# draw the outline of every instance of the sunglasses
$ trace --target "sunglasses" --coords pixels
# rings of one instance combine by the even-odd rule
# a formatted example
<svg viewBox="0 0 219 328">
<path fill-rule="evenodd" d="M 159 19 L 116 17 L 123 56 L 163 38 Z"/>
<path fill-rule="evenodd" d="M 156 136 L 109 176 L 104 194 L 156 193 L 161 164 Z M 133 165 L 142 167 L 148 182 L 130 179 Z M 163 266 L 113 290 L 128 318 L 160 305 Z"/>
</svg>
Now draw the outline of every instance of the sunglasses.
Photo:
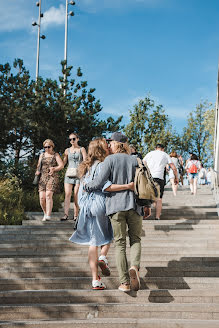
<svg viewBox="0 0 219 328">
<path fill-rule="evenodd" d="M 70 141 L 75 141 L 76 140 L 75 136 L 74 138 L 69 138 Z"/>
<path fill-rule="evenodd" d="M 46 148 L 50 149 L 52 147 L 50 146 L 45 146 L 44 149 L 48 149 Z"/>
</svg>

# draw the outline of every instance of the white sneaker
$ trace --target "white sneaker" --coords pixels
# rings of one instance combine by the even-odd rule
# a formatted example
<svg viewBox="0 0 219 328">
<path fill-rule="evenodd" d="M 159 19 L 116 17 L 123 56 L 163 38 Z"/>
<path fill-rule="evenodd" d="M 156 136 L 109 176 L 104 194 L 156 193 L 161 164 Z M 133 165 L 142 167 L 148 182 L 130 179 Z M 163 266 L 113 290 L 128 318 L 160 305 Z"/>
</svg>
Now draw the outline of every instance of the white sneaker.
<svg viewBox="0 0 219 328">
<path fill-rule="evenodd" d="M 50 216 L 44 215 L 43 219 L 42 220 L 43 222 L 48 221 L 50 221 L 51 217 Z"/>
<path fill-rule="evenodd" d="M 108 263 L 108 261 L 105 255 L 101 255 L 98 260 L 98 266 L 99 266 L 101 270 L 103 275 L 106 276 L 110 276 L 110 269 Z"/>
<path fill-rule="evenodd" d="M 106 289 L 106 285 L 102 282 L 100 278 L 98 279 L 100 280 L 93 280 L 92 283 L 92 289 L 95 290 L 102 290 Z"/>
</svg>

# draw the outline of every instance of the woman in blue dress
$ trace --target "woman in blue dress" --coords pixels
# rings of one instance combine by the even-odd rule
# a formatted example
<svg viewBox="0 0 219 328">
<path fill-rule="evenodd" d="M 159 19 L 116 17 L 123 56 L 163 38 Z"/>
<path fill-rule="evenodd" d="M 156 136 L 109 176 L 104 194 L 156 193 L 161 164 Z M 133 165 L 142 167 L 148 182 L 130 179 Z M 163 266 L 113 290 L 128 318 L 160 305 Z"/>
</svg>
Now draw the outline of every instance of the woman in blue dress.
<svg viewBox="0 0 219 328">
<path fill-rule="evenodd" d="M 107 155 L 109 154 L 108 146 L 104 138 L 99 138 L 90 142 L 88 149 L 88 154 L 87 159 L 80 164 L 79 169 L 79 175 L 81 179 L 78 196 L 78 201 L 80 210 L 77 229 L 69 239 L 72 242 L 83 245 L 89 245 L 88 258 L 90 267 L 92 274 L 92 289 L 105 289 L 106 287 L 98 275 L 98 265 L 100 268 L 103 275 L 107 276 L 111 275 L 106 256 L 110 247 L 113 237 L 112 227 L 109 219 L 106 215 L 105 202 L 105 194 L 99 190 L 88 194 L 83 188 L 84 183 L 87 183 L 94 179 L 98 175 L 101 170 L 102 163 Z M 118 185 L 112 184 L 108 181 L 106 181 L 103 190 L 110 192 L 131 189 L 133 188 L 133 183 Z M 101 246 L 101 252 L 98 260 L 98 246 Z"/>
<path fill-rule="evenodd" d="M 71 146 L 71 147 L 66 149 L 64 153 L 64 157 L 63 161 L 64 165 L 64 167 L 68 161 L 68 167 L 65 175 L 64 186 L 65 191 L 64 210 L 64 215 L 61 219 L 61 221 L 65 221 L 68 220 L 69 211 L 70 203 L 73 187 L 74 187 L 74 219 L 76 222 L 79 210 L 77 198 L 78 194 L 80 180 L 78 176 L 72 177 L 73 176 L 68 176 L 69 169 L 77 169 L 79 165 L 86 157 L 86 152 L 85 148 L 78 145 L 79 139 L 78 135 L 76 133 L 72 133 L 69 135 L 69 139 Z"/>
</svg>

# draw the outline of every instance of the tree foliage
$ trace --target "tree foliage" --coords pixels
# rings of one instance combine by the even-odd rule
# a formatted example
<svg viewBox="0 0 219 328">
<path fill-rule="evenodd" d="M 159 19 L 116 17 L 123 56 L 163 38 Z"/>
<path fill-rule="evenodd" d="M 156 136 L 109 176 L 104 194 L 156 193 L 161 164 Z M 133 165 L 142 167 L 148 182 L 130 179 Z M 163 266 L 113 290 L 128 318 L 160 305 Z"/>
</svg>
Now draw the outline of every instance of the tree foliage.
<svg viewBox="0 0 219 328">
<path fill-rule="evenodd" d="M 214 140 L 215 122 L 215 109 L 213 108 L 210 109 L 207 109 L 205 113 L 204 114 L 204 124 L 205 132 L 206 130 L 209 134 L 209 136 L 207 140 L 207 147 L 209 150 L 209 152 L 211 155 L 213 159 L 214 145 Z"/>
<path fill-rule="evenodd" d="M 129 142 L 135 145 L 138 151 L 144 154 L 148 153 L 150 151 L 155 149 L 157 143 L 161 143 L 164 145 L 167 152 L 171 151 L 173 149 L 177 150 L 181 148 L 181 143 L 179 135 L 173 130 L 169 119 L 162 105 L 155 105 L 154 101 L 148 96 L 144 99 L 141 99 L 134 107 L 132 111 L 130 111 L 130 123 L 125 127 L 124 131 L 129 139 Z"/>
<path fill-rule="evenodd" d="M 25 68 L 22 59 L 15 59 L 12 67 L 7 63 L 0 66 L 0 110 L 1 128 L 0 151 L 5 158 L 14 160 L 17 167 L 20 160 L 24 158 L 33 161 L 42 147 L 42 143 L 45 139 L 49 138 L 53 140 L 56 146 L 56 151 L 62 153 L 68 144 L 68 133 L 73 132 L 79 133 L 81 144 L 86 147 L 91 139 L 119 129 L 122 116 L 115 120 L 110 116 L 105 122 L 98 117 L 102 109 L 100 102 L 95 96 L 95 88 L 88 88 L 88 83 L 82 79 L 83 75 L 80 68 L 77 69 L 74 77 L 72 77 L 73 66 L 65 67 L 65 62 L 61 62 L 62 68 L 62 73 L 67 75 L 65 82 L 61 75 L 58 81 L 50 79 L 38 78 L 36 83 L 30 79 L 29 73 Z"/>
<path fill-rule="evenodd" d="M 188 115 L 187 125 L 184 129 L 183 137 L 184 147 L 184 151 L 189 152 L 195 153 L 202 162 L 206 163 L 211 160 L 209 150 L 210 150 L 209 146 L 210 136 L 211 136 L 210 131 L 207 127 L 206 114 L 208 117 L 208 111 L 211 106 L 207 101 L 203 101 L 195 107 L 197 108 Z"/>
</svg>

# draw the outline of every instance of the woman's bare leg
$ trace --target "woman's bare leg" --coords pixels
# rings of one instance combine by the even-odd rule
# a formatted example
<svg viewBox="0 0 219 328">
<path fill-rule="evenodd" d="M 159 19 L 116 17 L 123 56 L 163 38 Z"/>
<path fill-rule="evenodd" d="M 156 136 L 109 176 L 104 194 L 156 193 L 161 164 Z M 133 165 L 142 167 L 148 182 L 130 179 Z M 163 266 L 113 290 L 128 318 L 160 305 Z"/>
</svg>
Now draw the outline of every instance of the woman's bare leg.
<svg viewBox="0 0 219 328">
<path fill-rule="evenodd" d="M 79 184 L 75 184 L 77 185 L 74 185 L 74 217 L 77 217 L 79 212 L 78 199 Z"/>
<path fill-rule="evenodd" d="M 44 215 L 46 214 L 46 192 L 44 191 L 40 191 L 39 194 L 40 205 L 43 211 Z"/>
<path fill-rule="evenodd" d="M 94 280 L 98 280 L 98 262 L 97 264 L 98 258 L 98 247 L 94 246 L 89 246 L 88 255 L 88 259 L 92 275 L 92 279 Z"/>
<path fill-rule="evenodd" d="M 193 186 L 194 180 L 192 179 L 190 179 L 190 188 L 192 195 L 194 192 L 194 184 Z"/>
<path fill-rule="evenodd" d="M 50 217 L 51 215 L 52 210 L 53 206 L 53 192 L 51 191 L 46 191 L 46 215 Z"/>
<path fill-rule="evenodd" d="M 177 190 L 176 186 L 174 182 L 174 180 L 172 177 L 170 180 L 172 188 L 172 190 L 175 197 L 176 195 L 176 190 Z"/>
<path fill-rule="evenodd" d="M 110 244 L 105 244 L 107 245 L 102 245 L 101 247 L 101 251 L 100 255 L 107 256 L 107 254 L 110 248 Z"/>
<path fill-rule="evenodd" d="M 193 185 L 194 195 L 198 194 L 197 193 L 197 178 L 194 178 L 194 183 Z"/>
<path fill-rule="evenodd" d="M 64 208 L 64 215 L 65 213 L 68 217 L 69 213 L 70 203 L 72 192 L 73 185 L 71 184 L 65 183 L 64 185 L 65 193 Z"/>
</svg>

